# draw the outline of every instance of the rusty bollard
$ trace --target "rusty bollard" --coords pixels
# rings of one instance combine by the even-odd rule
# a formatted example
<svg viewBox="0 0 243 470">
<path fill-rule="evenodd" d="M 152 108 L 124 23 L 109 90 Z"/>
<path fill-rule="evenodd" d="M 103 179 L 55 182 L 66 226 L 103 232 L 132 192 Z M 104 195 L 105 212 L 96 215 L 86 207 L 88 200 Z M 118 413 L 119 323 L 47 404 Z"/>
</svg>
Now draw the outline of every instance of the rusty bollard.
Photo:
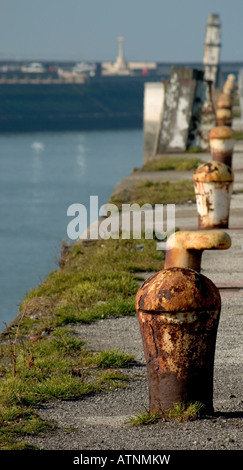
<svg viewBox="0 0 243 470">
<path fill-rule="evenodd" d="M 220 126 L 228 126 L 230 127 L 232 125 L 233 115 L 232 109 L 230 109 L 220 108 L 216 110 L 216 115 L 217 125 Z"/>
<path fill-rule="evenodd" d="M 230 167 L 221 162 L 216 161 L 212 161 L 207 163 L 200 165 L 195 172 L 193 176 L 194 187 L 195 191 L 198 215 L 198 225 L 199 229 L 228 228 L 230 211 L 231 196 L 233 187 L 234 175 Z"/>
<path fill-rule="evenodd" d="M 228 126 L 217 126 L 209 132 L 210 149 L 212 160 L 222 162 L 231 167 L 232 167 L 232 162 L 235 140 L 235 136 L 233 130 Z"/>
<path fill-rule="evenodd" d="M 216 115 L 217 123 L 218 126 L 230 126 L 232 125 L 233 115 L 233 96 L 234 90 L 235 78 L 233 74 L 229 74 L 225 83 L 223 89 L 222 93 L 219 96 L 217 103 Z"/>
<path fill-rule="evenodd" d="M 220 250 L 229 249 L 231 245 L 231 238 L 227 233 L 221 230 L 213 230 L 211 231 L 199 230 L 197 231 L 179 231 L 172 234 L 168 239 L 166 245 L 166 254 L 164 266 L 165 269 L 172 267 L 177 267 L 190 268 L 200 272 L 201 268 L 201 259 L 204 250 Z"/>
<path fill-rule="evenodd" d="M 231 93 L 228 93 L 224 92 L 220 94 L 217 103 L 217 109 L 232 109 L 233 105 L 233 98 Z"/>
<path fill-rule="evenodd" d="M 231 93 L 227 92 L 222 92 L 224 93 L 221 93 L 217 102 L 216 117 L 218 127 L 219 126 L 230 126 L 232 125 L 233 115 L 232 109 L 233 105 L 233 98 Z M 225 86 L 226 88 L 226 83 Z"/>
<path fill-rule="evenodd" d="M 182 403 L 186 405 L 198 401 L 204 405 L 206 414 L 213 413 L 213 380 L 215 345 L 221 306 L 221 300 L 218 288 L 208 278 L 192 269 L 175 267 L 173 268 L 165 269 L 147 279 L 138 291 L 136 298 L 136 308 L 143 344 L 147 370 L 149 394 L 149 410 L 161 413 L 168 409 L 172 408 L 175 403 Z"/>
<path fill-rule="evenodd" d="M 234 74 L 229 74 L 227 77 L 226 81 L 223 87 L 223 93 L 228 94 L 229 94 L 233 95 L 235 83 L 235 78 Z"/>
</svg>

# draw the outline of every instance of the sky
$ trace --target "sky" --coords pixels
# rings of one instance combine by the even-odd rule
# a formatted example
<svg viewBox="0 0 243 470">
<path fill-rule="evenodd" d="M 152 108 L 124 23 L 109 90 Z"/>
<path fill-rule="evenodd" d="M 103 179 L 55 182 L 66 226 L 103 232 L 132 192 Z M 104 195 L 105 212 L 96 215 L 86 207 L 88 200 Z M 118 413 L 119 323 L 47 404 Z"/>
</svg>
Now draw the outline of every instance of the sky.
<svg viewBox="0 0 243 470">
<path fill-rule="evenodd" d="M 202 62 L 203 56 L 206 23 L 208 15 L 214 13 L 218 14 L 221 22 L 222 36 L 221 61 L 243 61 L 243 0 L 82 0 L 0 0 L 0 59 L 33 60 L 115 61 L 118 54 L 118 35 L 124 36 L 124 53 L 126 61 L 191 62 L 196 61 Z"/>
</svg>

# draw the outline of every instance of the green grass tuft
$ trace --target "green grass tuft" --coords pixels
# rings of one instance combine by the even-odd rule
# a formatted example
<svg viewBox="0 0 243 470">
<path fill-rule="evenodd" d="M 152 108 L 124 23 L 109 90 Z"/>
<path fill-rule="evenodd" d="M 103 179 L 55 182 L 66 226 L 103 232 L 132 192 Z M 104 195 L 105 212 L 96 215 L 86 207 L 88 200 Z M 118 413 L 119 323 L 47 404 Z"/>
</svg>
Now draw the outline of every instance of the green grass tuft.
<svg viewBox="0 0 243 470">
<path fill-rule="evenodd" d="M 160 156 L 162 157 L 157 157 L 149 161 L 143 166 L 142 171 L 170 171 L 172 170 L 177 171 L 181 171 L 194 170 L 203 162 L 201 159 L 193 157 L 185 157 L 187 158 L 180 157 L 164 156 Z"/>
<path fill-rule="evenodd" d="M 116 204 L 120 211 L 122 208 L 122 204 L 137 204 L 141 207 L 145 204 L 149 204 L 154 207 L 157 204 L 181 204 L 187 202 L 188 200 L 195 201 L 195 192 L 192 180 L 183 180 L 175 182 L 166 181 L 154 182 L 144 180 L 136 183 L 132 187 L 112 196 L 110 203 Z"/>
<path fill-rule="evenodd" d="M 161 418 L 161 414 L 154 411 L 150 411 L 152 412 L 144 411 L 146 412 L 142 412 L 136 416 L 129 417 L 128 424 L 131 424 L 132 426 L 149 425 L 157 423 Z"/>
<path fill-rule="evenodd" d="M 103 369 L 104 368 L 119 368 L 128 366 L 131 362 L 134 362 L 134 357 L 124 352 L 120 352 L 115 349 L 116 350 L 108 351 L 101 351 L 92 355 L 91 358 L 90 364 L 95 365 Z"/>
<path fill-rule="evenodd" d="M 199 402 L 195 402 L 187 405 L 183 403 L 175 403 L 173 407 L 161 413 L 154 411 L 155 410 L 142 412 L 136 416 L 129 418 L 128 423 L 134 426 L 153 424 L 161 420 L 167 421 L 171 421 L 175 420 L 179 422 L 183 422 L 190 421 L 198 419 L 203 415 L 205 408 L 203 404 Z"/>
<path fill-rule="evenodd" d="M 189 421 L 197 419 L 202 415 L 205 408 L 203 404 L 199 402 L 193 402 L 195 403 L 191 403 L 187 406 L 184 404 L 180 403 L 176 403 L 172 409 L 167 411 L 166 415 L 165 415 L 167 420 L 171 420 L 175 419 L 181 422 L 185 421 Z"/>
</svg>

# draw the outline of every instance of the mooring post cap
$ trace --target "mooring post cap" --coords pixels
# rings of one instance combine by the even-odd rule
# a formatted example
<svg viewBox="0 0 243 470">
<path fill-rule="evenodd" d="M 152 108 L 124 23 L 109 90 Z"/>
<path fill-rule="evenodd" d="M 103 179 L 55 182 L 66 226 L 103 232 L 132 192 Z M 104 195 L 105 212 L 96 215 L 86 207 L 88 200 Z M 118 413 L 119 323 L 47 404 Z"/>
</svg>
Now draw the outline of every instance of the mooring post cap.
<svg viewBox="0 0 243 470">
<path fill-rule="evenodd" d="M 177 249 L 202 251 L 203 250 L 223 250 L 231 248 L 231 239 L 229 235 L 224 231 L 215 229 L 210 231 L 205 230 L 189 231 L 178 231 L 173 234 L 168 238 L 166 248 L 168 249 L 172 249 L 176 247 Z"/>
<path fill-rule="evenodd" d="M 216 161 L 212 161 L 203 164 L 198 167 L 193 176 L 193 181 L 196 182 L 234 182 L 234 174 L 231 168 L 227 165 L 222 162 Z"/>
<path fill-rule="evenodd" d="M 233 113 L 231 109 L 221 108 L 220 108 L 216 110 L 216 116 L 217 120 L 219 120 L 227 122 L 231 122 L 233 117 Z M 234 138 L 234 136 L 231 137 Z"/>
<path fill-rule="evenodd" d="M 217 108 L 224 108 L 231 109 L 233 105 L 233 98 L 231 94 L 229 93 L 221 93 L 218 99 L 217 104 Z"/>
<path fill-rule="evenodd" d="M 228 126 L 217 126 L 210 130 L 209 134 L 209 138 L 210 140 L 217 139 L 228 140 L 226 139 L 235 140 L 235 135 L 232 129 Z"/>
<path fill-rule="evenodd" d="M 231 237 L 224 231 L 215 229 L 210 231 L 206 230 L 188 231 L 180 231 L 176 232 L 169 237 L 167 241 L 164 268 L 176 267 L 184 267 L 191 268 L 199 272 L 201 269 L 201 258 L 204 250 L 222 250 L 230 248 L 231 244 Z"/>
<path fill-rule="evenodd" d="M 188 268 L 172 267 L 173 268 L 164 269 L 147 279 L 139 289 L 136 296 L 136 309 L 148 313 L 164 313 L 168 312 L 172 314 L 178 312 L 203 311 L 218 311 L 221 307 L 221 297 L 218 289 L 212 281 L 197 271 Z"/>
</svg>

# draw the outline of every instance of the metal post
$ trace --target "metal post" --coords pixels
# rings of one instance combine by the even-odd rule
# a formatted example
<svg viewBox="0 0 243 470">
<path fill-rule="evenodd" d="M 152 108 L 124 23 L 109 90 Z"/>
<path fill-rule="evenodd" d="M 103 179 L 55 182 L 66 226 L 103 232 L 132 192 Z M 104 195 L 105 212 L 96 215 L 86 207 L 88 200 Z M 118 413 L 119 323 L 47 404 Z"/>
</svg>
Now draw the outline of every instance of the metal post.
<svg viewBox="0 0 243 470">
<path fill-rule="evenodd" d="M 228 228 L 231 197 L 233 187 L 234 175 L 230 167 L 219 161 L 213 161 L 200 165 L 195 172 L 193 178 L 198 214 L 198 221 L 199 229 Z"/>
<path fill-rule="evenodd" d="M 212 160 L 222 162 L 229 166 L 231 169 L 232 165 L 233 154 L 235 142 L 235 136 L 233 130 L 228 126 L 217 126 L 212 129 L 209 134 L 210 145 L 210 149 Z"/>
<path fill-rule="evenodd" d="M 189 404 L 195 402 L 201 402 L 205 407 L 205 413 L 213 413 L 213 380 L 214 358 L 217 330 L 221 307 L 221 301 L 219 291 L 212 281 L 194 270 L 176 267 L 163 270 L 146 280 L 139 290 L 136 297 L 136 309 L 139 322 L 147 368 L 147 372 L 149 391 L 149 410 L 161 413 L 166 410 L 172 408 L 175 403 Z"/>
<path fill-rule="evenodd" d="M 230 236 L 225 232 L 221 230 L 213 230 L 211 231 L 200 230 L 196 231 L 177 231 L 168 238 L 166 246 L 166 254 L 164 268 L 179 267 L 190 268 L 200 272 L 201 268 L 201 259 L 204 250 L 222 250 L 230 248 L 231 244 Z"/>
</svg>

